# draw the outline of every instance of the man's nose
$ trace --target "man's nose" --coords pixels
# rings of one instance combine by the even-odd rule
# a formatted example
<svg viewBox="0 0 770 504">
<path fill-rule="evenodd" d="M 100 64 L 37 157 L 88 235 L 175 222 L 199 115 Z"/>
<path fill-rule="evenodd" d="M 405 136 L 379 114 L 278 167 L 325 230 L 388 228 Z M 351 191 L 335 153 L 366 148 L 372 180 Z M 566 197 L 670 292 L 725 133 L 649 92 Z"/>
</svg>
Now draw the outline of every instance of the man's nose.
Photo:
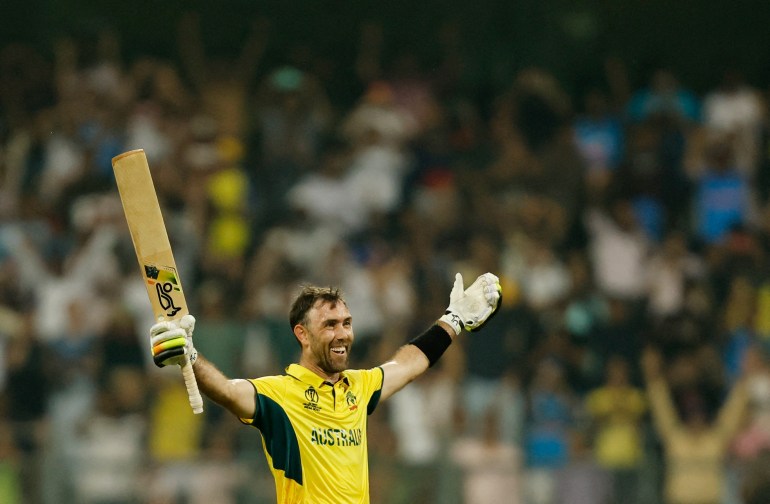
<svg viewBox="0 0 770 504">
<path fill-rule="evenodd" d="M 350 327 L 346 326 L 343 324 L 338 324 L 334 326 L 334 333 L 336 337 L 344 336 L 347 337 L 352 331 Z"/>
</svg>

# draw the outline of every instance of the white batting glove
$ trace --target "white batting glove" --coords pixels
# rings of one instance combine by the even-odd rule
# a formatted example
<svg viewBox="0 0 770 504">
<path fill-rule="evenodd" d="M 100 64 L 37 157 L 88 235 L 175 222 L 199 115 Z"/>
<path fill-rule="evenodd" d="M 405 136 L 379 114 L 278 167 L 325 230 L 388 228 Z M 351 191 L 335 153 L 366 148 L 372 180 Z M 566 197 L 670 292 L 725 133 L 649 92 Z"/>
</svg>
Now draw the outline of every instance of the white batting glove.
<svg viewBox="0 0 770 504">
<path fill-rule="evenodd" d="M 175 364 L 182 365 L 187 355 L 191 364 L 197 359 L 197 352 L 194 347 L 192 338 L 195 324 L 195 318 L 188 314 L 177 320 L 159 322 L 150 328 L 152 354 L 155 364 L 159 367 Z"/>
<path fill-rule="evenodd" d="M 478 277 L 471 286 L 464 290 L 462 275 L 457 272 L 453 288 L 450 294 L 450 302 L 445 314 L 439 320 L 449 324 L 458 335 L 462 329 L 473 331 L 480 329 L 489 318 L 495 313 L 499 306 L 502 292 L 498 277 L 491 273 L 486 273 Z"/>
</svg>

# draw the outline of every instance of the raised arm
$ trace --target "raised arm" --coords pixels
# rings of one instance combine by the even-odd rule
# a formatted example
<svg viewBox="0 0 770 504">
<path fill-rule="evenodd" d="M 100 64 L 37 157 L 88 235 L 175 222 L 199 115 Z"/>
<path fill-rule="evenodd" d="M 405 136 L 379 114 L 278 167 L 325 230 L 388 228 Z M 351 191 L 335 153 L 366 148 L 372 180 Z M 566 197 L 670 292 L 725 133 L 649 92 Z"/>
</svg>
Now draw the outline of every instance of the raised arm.
<svg viewBox="0 0 770 504">
<path fill-rule="evenodd" d="M 412 343 L 401 347 L 392 358 L 381 366 L 384 374 L 381 396 L 381 400 L 386 399 L 401 389 L 428 369 L 431 364 L 425 352 Z M 449 346 L 457 334 L 448 324 L 439 321 L 423 335 L 430 339 L 435 339 L 441 354 Z M 443 335 L 438 331 L 444 331 Z"/>
<path fill-rule="evenodd" d="M 747 413 L 747 407 L 749 399 L 746 382 L 746 378 L 742 378 L 735 383 L 726 400 L 719 411 L 716 421 L 716 427 L 720 436 L 725 444 L 728 443 L 739 429 L 744 418 Z"/>
<path fill-rule="evenodd" d="M 672 434 L 679 424 L 678 418 L 675 407 L 672 400 L 670 390 L 662 371 L 662 359 L 657 350 L 647 349 L 642 356 L 642 367 L 647 387 L 647 393 L 654 422 L 659 434 L 663 438 L 667 438 Z"/>
<path fill-rule="evenodd" d="M 177 34 L 177 45 L 183 69 L 198 94 L 203 90 L 207 77 L 207 66 L 208 64 L 203 41 L 201 36 L 200 15 L 194 11 L 190 11 L 183 14 L 179 23 Z"/>
<path fill-rule="evenodd" d="M 235 77 L 244 86 L 249 89 L 268 45 L 268 37 L 270 24 L 267 18 L 257 17 L 251 24 L 251 29 L 248 37 L 235 63 Z"/>
<path fill-rule="evenodd" d="M 229 379 L 210 362 L 198 353 L 194 348 L 192 338 L 195 323 L 195 319 L 190 315 L 186 315 L 178 321 L 167 321 L 156 324 L 150 330 L 153 359 L 157 366 L 162 367 L 169 365 L 182 363 L 185 355 L 189 355 L 200 391 L 210 399 L 231 412 L 239 418 L 254 418 L 256 411 L 255 388 L 249 381 L 242 379 Z"/>
<path fill-rule="evenodd" d="M 391 359 L 382 365 L 384 375 L 381 393 L 381 401 L 388 398 L 420 375 L 437 362 L 461 330 L 476 331 L 498 310 L 501 298 L 501 288 L 498 277 L 490 273 L 486 273 L 478 277 L 468 289 L 464 289 L 462 276 L 458 273 L 450 297 L 450 302 L 445 314 L 428 330 L 399 349 Z"/>
</svg>

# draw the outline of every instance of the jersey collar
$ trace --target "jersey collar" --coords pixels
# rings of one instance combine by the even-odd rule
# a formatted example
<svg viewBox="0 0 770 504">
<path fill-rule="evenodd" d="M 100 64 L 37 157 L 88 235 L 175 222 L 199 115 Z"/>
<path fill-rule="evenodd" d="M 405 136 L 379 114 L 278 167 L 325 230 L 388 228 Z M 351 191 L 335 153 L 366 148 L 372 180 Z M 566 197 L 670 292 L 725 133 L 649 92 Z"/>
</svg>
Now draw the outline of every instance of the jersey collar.
<svg viewBox="0 0 770 504">
<path fill-rule="evenodd" d="M 296 363 L 294 364 L 290 364 L 286 369 L 286 374 L 314 387 L 319 388 L 325 385 L 332 385 L 310 370 Z M 342 382 L 346 385 L 349 385 L 349 381 L 344 370 L 341 374 L 341 378 L 338 383 Z"/>
</svg>

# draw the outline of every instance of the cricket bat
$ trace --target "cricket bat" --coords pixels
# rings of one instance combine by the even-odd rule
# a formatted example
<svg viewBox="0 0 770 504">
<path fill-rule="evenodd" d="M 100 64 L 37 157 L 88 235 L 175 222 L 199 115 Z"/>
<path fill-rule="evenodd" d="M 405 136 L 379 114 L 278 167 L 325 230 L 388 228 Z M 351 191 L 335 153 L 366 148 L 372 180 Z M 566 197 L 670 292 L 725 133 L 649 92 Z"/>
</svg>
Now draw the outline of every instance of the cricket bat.
<svg viewBox="0 0 770 504">
<path fill-rule="evenodd" d="M 143 278 L 156 321 L 179 319 L 189 312 L 175 262 L 145 153 L 141 148 L 120 154 L 111 160 L 124 211 Z M 191 364 L 186 355 L 181 367 L 190 403 L 194 413 L 199 415 L 203 410 L 203 403 Z"/>
</svg>

